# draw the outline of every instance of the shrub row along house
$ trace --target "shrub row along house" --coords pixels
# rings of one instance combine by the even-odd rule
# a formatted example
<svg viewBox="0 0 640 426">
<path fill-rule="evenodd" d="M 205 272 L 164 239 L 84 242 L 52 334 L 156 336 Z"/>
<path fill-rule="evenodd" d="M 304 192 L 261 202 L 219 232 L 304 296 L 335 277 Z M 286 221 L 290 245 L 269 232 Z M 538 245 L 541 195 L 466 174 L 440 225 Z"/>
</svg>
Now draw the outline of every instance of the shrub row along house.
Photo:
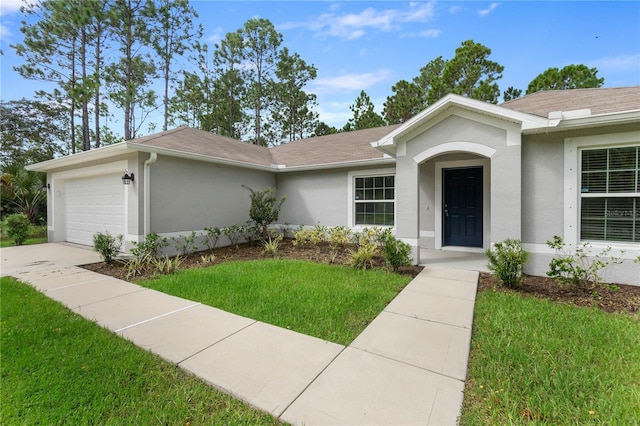
<svg viewBox="0 0 640 426">
<path fill-rule="evenodd" d="M 606 278 L 616 282 L 639 285 L 639 264 L 632 261 L 640 255 L 640 87 L 542 91 L 497 106 L 457 95 L 446 96 L 404 124 L 306 139 L 270 148 L 256 146 L 191 128 L 180 128 L 33 165 L 28 169 L 48 173 L 48 241 L 65 241 L 91 245 L 94 232 L 124 234 L 127 249 L 151 232 L 170 237 L 195 231 L 203 234 L 206 227 L 226 227 L 248 221 L 249 195 L 242 185 L 258 190 L 273 186 L 286 200 L 278 222 L 292 226 L 315 225 L 359 227 L 392 226 L 398 238 L 412 245 L 415 262 L 420 262 L 420 248 L 481 251 L 506 238 L 520 239 L 531 254 L 526 272 L 543 276 L 554 253 L 545 245 L 555 234 L 562 237 L 570 250 L 586 240 L 595 250 L 610 247 L 624 259 L 612 266 Z M 131 183 L 123 185 L 125 171 Z"/>
</svg>

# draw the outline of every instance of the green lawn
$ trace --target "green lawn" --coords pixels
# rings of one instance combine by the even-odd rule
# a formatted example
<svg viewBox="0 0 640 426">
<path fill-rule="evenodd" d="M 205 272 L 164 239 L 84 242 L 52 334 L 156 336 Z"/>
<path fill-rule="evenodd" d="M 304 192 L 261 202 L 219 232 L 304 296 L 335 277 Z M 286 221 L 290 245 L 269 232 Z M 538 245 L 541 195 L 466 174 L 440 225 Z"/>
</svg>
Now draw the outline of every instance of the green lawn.
<svg viewBox="0 0 640 426">
<path fill-rule="evenodd" d="M 411 281 L 411 277 L 378 270 L 355 270 L 349 267 L 314 263 L 310 262 L 272 259 L 266 260 L 227 262 L 207 268 L 195 268 L 137 283 L 143 286 L 215 307 L 257 320 L 344 345 L 351 343 L 397 294 L 403 288 Z"/>
<path fill-rule="evenodd" d="M 23 244 L 24 245 L 39 244 L 46 243 L 47 241 L 47 237 L 36 237 L 32 238 L 28 238 Z M 6 239 L 0 241 L 0 248 L 10 247 L 15 246 L 13 239 Z"/>
<path fill-rule="evenodd" d="M 233 398 L 215 390 L 171 364 L 86 320 L 27 285 L 5 277 L 0 280 L 0 339 L 1 355 L 0 372 L 2 377 L 0 420 L 1 425 L 51 425 L 58 424 L 81 425 L 93 424 L 108 425 L 187 425 L 270 425 L 278 423 L 273 417 L 253 409 Z"/>
<path fill-rule="evenodd" d="M 626 425 L 637 424 L 640 420 L 640 316 L 608 314 L 596 309 L 570 306 L 503 291 L 486 291 L 478 294 L 476 301 L 471 353 L 461 425 L 546 424 L 597 424 Z"/>
</svg>

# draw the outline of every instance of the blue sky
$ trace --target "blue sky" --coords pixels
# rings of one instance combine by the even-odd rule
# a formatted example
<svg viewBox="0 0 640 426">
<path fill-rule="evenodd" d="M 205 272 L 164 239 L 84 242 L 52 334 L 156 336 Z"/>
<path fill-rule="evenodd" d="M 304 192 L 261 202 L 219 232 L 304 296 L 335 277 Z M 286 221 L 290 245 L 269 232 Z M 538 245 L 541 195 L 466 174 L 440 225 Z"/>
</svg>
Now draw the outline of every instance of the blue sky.
<svg viewBox="0 0 640 426">
<path fill-rule="evenodd" d="M 561 68 L 570 64 L 584 64 L 598 69 L 598 75 L 605 78 L 605 87 L 640 85 L 640 1 L 577 2 L 573 1 L 504 1 L 500 2 L 482 1 L 351 1 L 347 2 L 327 1 L 191 1 L 199 14 L 206 40 L 211 47 L 227 33 L 238 29 L 250 18 L 268 18 L 284 36 L 284 45 L 318 68 L 318 78 L 306 88 L 308 92 L 317 94 L 321 121 L 341 128 L 352 114 L 349 109 L 362 89 L 366 91 L 380 113 L 392 86 L 401 79 L 410 80 L 419 74 L 419 69 L 438 56 L 449 60 L 463 41 L 471 39 L 492 49 L 490 58 L 506 67 L 499 83 L 501 91 L 511 86 L 525 90 L 530 81 L 549 67 Z M 25 80 L 11 69 L 20 62 L 8 45 L 21 42 L 19 0 L 2 0 L 0 8 L 1 61 L 0 98 L 5 101 L 32 96 L 42 83 Z"/>
</svg>

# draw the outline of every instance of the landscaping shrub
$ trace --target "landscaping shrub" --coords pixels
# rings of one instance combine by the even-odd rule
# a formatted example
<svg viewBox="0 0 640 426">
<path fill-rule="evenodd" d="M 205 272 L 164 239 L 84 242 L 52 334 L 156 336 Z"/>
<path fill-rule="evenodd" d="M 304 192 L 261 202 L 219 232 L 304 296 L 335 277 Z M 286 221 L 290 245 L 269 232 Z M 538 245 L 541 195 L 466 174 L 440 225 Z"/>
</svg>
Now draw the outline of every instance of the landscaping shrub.
<svg viewBox="0 0 640 426">
<path fill-rule="evenodd" d="M 405 242 L 401 241 L 393 236 L 390 229 L 387 229 L 381 233 L 380 240 L 382 244 L 382 248 L 386 263 L 391 267 L 394 272 L 397 272 L 400 267 L 405 266 L 410 266 L 413 260 L 411 256 L 411 246 Z"/>
<path fill-rule="evenodd" d="M 316 246 L 329 241 L 329 234 L 330 232 L 328 227 L 318 224 L 312 228 L 306 228 L 302 224 L 294 234 L 294 238 L 293 245 L 296 246 L 298 245 L 303 246 L 309 243 Z"/>
<path fill-rule="evenodd" d="M 283 234 L 279 234 L 277 237 L 273 238 L 270 235 L 268 241 L 263 241 L 263 255 L 265 254 L 269 255 L 273 257 L 278 257 L 278 251 L 281 243 L 284 237 Z"/>
<path fill-rule="evenodd" d="M 222 234 L 222 230 L 217 227 L 206 227 L 205 230 L 207 232 L 206 236 L 205 243 L 210 251 L 212 251 L 216 248 L 220 238 Z"/>
<path fill-rule="evenodd" d="M 367 245 L 369 244 L 374 245 L 378 245 L 382 246 L 382 235 L 384 231 L 383 228 L 377 227 L 365 227 L 361 232 L 357 232 L 352 234 L 352 239 L 355 244 L 359 246 Z"/>
<path fill-rule="evenodd" d="M 296 231 L 294 233 L 294 239 L 292 243 L 295 246 L 303 246 L 307 244 L 309 242 L 310 238 L 310 230 L 305 228 L 304 225 L 300 225 Z"/>
<path fill-rule="evenodd" d="M 565 249 L 565 244 L 562 237 L 555 235 L 552 240 L 547 241 L 547 245 L 555 250 L 560 256 L 553 258 L 549 264 L 549 270 L 546 274 L 563 284 L 570 284 L 580 291 L 589 292 L 597 285 L 602 282 L 604 270 L 612 263 L 620 262 L 620 257 L 610 256 L 611 246 L 589 257 L 591 250 L 589 244 L 585 243 L 577 247 L 573 254 Z"/>
<path fill-rule="evenodd" d="M 171 237 L 175 244 L 175 248 L 178 253 L 187 256 L 196 251 L 198 248 L 195 242 L 196 238 L 196 232 L 192 231 L 189 235 L 178 237 Z"/>
<path fill-rule="evenodd" d="M 15 214 L 8 215 L 5 219 L 5 225 L 7 232 L 8 236 L 13 239 L 16 246 L 21 245 L 25 242 L 28 236 L 30 227 L 30 222 L 27 216 L 23 213 L 13 213 Z"/>
<path fill-rule="evenodd" d="M 244 225 L 240 227 L 240 231 L 241 235 L 245 242 L 252 243 L 259 239 L 262 239 L 262 241 L 265 241 L 264 234 L 262 234 L 262 230 L 253 222 L 249 221 Z M 271 238 L 274 230 L 266 229 L 267 238 Z"/>
<path fill-rule="evenodd" d="M 93 249 L 98 252 L 102 258 L 107 263 L 112 263 L 120 251 L 123 240 L 123 235 L 111 236 L 108 231 L 104 233 L 99 232 L 93 235 Z"/>
<path fill-rule="evenodd" d="M 342 226 L 337 226 L 329 229 L 329 241 L 332 248 L 335 251 L 346 246 L 346 245 L 350 243 L 351 235 L 351 231 L 349 228 Z"/>
<path fill-rule="evenodd" d="M 523 248 L 520 240 L 514 239 L 507 239 L 502 242 L 495 243 L 493 249 L 488 249 L 485 253 L 488 259 L 488 266 L 490 270 L 494 271 L 496 276 L 505 287 L 512 288 L 518 288 L 524 279 L 523 270 L 528 258 L 528 253 Z"/>
<path fill-rule="evenodd" d="M 134 241 L 132 246 L 135 246 L 131 249 L 131 253 L 138 259 L 155 259 L 159 257 L 161 249 L 169 245 L 167 238 L 161 237 L 156 233 L 154 231 L 153 233 L 147 234 L 144 242 L 138 243 Z"/>
<path fill-rule="evenodd" d="M 182 258 L 179 256 L 172 258 L 166 256 L 163 258 L 155 259 L 153 262 L 157 270 L 161 274 L 171 274 L 175 273 L 178 269 L 182 262 Z"/>
<path fill-rule="evenodd" d="M 351 258 L 351 266 L 357 269 L 371 269 L 373 265 L 373 258 L 376 252 L 376 246 L 372 244 L 365 244 L 358 247 L 356 251 L 349 250 Z"/>
<path fill-rule="evenodd" d="M 261 191 L 255 191 L 248 186 L 242 185 L 242 187 L 250 191 L 251 206 L 250 207 L 249 216 L 254 223 L 260 234 L 262 239 L 266 241 L 269 236 L 268 231 L 269 225 L 278 220 L 280 210 L 287 197 L 282 197 L 279 202 L 276 197 L 276 188 L 266 188 Z"/>
<path fill-rule="evenodd" d="M 231 245 L 237 247 L 243 231 L 241 227 L 238 225 L 233 225 L 222 229 L 224 235 L 229 239 Z"/>
</svg>

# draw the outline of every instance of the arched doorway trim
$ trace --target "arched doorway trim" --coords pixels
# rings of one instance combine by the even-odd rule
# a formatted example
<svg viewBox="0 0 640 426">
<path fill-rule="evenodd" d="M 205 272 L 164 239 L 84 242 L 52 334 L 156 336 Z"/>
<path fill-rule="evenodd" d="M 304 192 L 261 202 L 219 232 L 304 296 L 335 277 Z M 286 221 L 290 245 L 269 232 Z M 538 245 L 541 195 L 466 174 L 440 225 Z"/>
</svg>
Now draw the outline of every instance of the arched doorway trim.
<svg viewBox="0 0 640 426">
<path fill-rule="evenodd" d="M 445 153 L 456 152 L 463 152 L 476 154 L 487 158 L 491 158 L 495 154 L 496 150 L 485 145 L 471 142 L 448 142 L 435 146 L 424 151 L 413 157 L 413 159 L 418 165 L 431 158 Z"/>
</svg>

